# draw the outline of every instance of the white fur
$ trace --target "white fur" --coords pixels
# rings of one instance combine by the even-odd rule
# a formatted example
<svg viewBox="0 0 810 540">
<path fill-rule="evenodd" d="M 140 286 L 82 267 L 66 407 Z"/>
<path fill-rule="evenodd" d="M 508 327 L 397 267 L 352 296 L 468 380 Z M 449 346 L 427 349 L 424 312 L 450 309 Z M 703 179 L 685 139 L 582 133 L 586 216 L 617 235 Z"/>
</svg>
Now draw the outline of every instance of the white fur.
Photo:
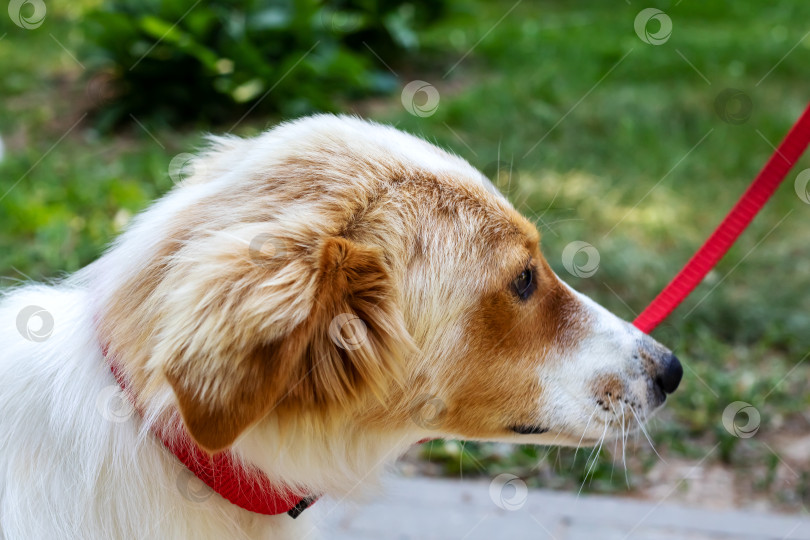
<svg viewBox="0 0 810 540">
<path fill-rule="evenodd" d="M 141 434 L 138 414 L 130 414 L 124 422 L 109 419 L 108 403 L 99 403 L 99 397 L 118 387 L 104 360 L 95 333 L 87 290 L 67 284 L 58 287 L 30 286 L 12 292 L 4 298 L 0 310 L 0 342 L 4 343 L 0 358 L 0 446 L 0 537 L 6 540 L 72 538 L 155 539 L 289 538 L 293 527 L 306 527 L 306 512 L 297 522 L 285 515 L 269 517 L 248 513 L 210 492 L 195 479 L 183 474 L 184 468 L 155 438 Z M 30 304 L 45 308 L 54 318 L 53 334 L 44 342 L 31 342 L 19 335 L 14 321 L 21 310 Z M 184 481 L 200 500 L 183 498 Z"/>
</svg>

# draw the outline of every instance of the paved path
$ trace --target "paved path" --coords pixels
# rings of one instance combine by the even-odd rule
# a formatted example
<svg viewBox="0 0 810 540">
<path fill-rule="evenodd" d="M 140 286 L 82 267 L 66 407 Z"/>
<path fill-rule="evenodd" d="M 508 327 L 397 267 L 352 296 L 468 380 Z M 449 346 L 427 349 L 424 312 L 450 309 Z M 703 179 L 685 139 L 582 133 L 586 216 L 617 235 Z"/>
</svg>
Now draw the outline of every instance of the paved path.
<svg viewBox="0 0 810 540">
<path fill-rule="evenodd" d="M 452 539 L 623 540 L 789 540 L 810 540 L 810 517 L 737 511 L 715 511 L 691 508 L 665 503 L 641 502 L 630 499 L 585 495 L 537 490 L 521 493 L 508 485 L 501 492 L 496 487 L 491 498 L 489 482 L 441 480 L 421 478 L 391 478 L 381 496 L 365 505 L 338 504 L 329 500 L 319 501 L 310 511 L 314 520 L 320 523 L 324 540 L 369 540 L 388 539 L 405 540 Z M 501 497 L 501 506 L 520 508 L 513 510 L 502 509 L 492 501 Z"/>
</svg>

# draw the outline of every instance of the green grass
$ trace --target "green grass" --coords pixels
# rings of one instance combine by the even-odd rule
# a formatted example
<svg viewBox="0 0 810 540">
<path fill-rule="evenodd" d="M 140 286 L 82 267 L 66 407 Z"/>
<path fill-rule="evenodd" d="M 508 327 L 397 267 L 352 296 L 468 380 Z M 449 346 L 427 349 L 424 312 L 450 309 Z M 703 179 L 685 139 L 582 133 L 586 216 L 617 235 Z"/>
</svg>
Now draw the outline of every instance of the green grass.
<svg viewBox="0 0 810 540">
<path fill-rule="evenodd" d="M 810 37 L 798 43 L 808 30 L 810 4 L 796 0 L 770 4 L 735 2 L 653 2 L 673 19 L 673 36 L 660 47 L 642 43 L 632 28 L 641 5 L 618 2 L 523 2 L 497 24 L 512 2 L 459 1 L 454 18 L 421 37 L 433 52 L 398 75 L 401 85 L 418 78 L 437 87 L 442 99 L 435 114 L 424 119 L 408 114 L 398 96 L 346 104 L 346 108 L 421 134 L 487 170 L 498 159 L 511 165 L 515 174 L 500 176 L 504 190 L 519 209 L 538 223 L 549 263 L 566 280 L 628 320 L 642 309 L 692 254 L 755 175 L 808 100 L 807 71 Z M 723 463 L 738 472 L 739 490 L 768 496 L 787 509 L 805 508 L 810 499 L 809 465 L 782 456 L 780 441 L 809 432 L 806 353 L 810 350 L 810 207 L 797 197 L 792 186 L 797 171 L 810 167 L 808 155 L 720 265 L 655 335 L 675 348 L 687 368 L 682 387 L 650 429 L 662 457 L 699 460 L 719 444 L 704 463 Z M 0 223 L 0 276 L 41 279 L 73 271 L 93 260 L 133 214 L 171 187 L 167 166 L 175 154 L 193 151 L 203 129 L 147 125 L 157 142 L 136 124 L 113 136 L 98 136 L 88 118 L 55 145 L 92 99 L 84 90 L 88 76 L 55 41 L 76 52 L 82 45 L 81 14 L 86 2 L 68 8 L 48 3 L 48 19 L 38 30 L 23 31 L 0 16 L 0 66 L 0 131 L 7 148 L 0 175 Z M 447 474 L 491 474 L 506 470 L 524 475 L 538 485 L 614 492 L 645 484 L 643 472 L 659 460 L 641 441 L 628 457 L 628 481 L 613 448 L 604 449 L 589 478 L 585 478 L 587 452 L 525 448 L 508 451 L 494 445 L 428 445 L 424 453 Z M 722 411 L 733 401 L 751 402 L 761 413 L 761 429 L 753 439 L 735 439 L 721 426 Z M 588 280 L 571 276 L 562 265 L 561 250 L 575 239 L 591 243 L 600 252 L 600 269 Z M 754 103 L 750 119 L 741 125 L 726 124 L 715 111 L 715 99 L 726 87 L 742 90 Z M 249 118 L 236 131 L 249 136 L 278 118 Z"/>
</svg>

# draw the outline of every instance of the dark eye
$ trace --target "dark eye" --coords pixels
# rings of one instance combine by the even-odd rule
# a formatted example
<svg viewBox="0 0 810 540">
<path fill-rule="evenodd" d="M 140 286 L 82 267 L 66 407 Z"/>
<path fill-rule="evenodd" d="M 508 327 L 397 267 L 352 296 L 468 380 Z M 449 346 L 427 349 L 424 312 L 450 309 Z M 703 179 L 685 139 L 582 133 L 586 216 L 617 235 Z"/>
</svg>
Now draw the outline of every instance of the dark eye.
<svg viewBox="0 0 810 540">
<path fill-rule="evenodd" d="M 532 269 L 530 268 L 525 268 L 522 272 L 512 283 L 513 290 L 521 300 L 526 300 L 531 295 L 535 288 Z"/>
</svg>

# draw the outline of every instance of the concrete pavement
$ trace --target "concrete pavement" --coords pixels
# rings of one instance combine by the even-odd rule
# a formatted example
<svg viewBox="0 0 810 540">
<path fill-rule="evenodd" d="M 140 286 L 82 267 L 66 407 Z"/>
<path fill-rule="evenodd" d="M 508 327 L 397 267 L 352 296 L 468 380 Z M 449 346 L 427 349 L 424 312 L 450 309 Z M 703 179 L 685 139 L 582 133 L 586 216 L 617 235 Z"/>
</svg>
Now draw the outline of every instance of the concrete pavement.
<svg viewBox="0 0 810 540">
<path fill-rule="evenodd" d="M 586 495 L 540 490 L 524 490 L 521 480 L 495 482 L 393 477 L 387 481 L 380 497 L 363 505 L 323 500 L 310 509 L 312 519 L 320 525 L 323 538 L 328 540 L 413 539 L 474 539 L 601 540 L 810 540 L 810 517 L 737 511 L 717 511 L 679 506 L 666 501 L 650 502 L 614 497 Z"/>
</svg>

